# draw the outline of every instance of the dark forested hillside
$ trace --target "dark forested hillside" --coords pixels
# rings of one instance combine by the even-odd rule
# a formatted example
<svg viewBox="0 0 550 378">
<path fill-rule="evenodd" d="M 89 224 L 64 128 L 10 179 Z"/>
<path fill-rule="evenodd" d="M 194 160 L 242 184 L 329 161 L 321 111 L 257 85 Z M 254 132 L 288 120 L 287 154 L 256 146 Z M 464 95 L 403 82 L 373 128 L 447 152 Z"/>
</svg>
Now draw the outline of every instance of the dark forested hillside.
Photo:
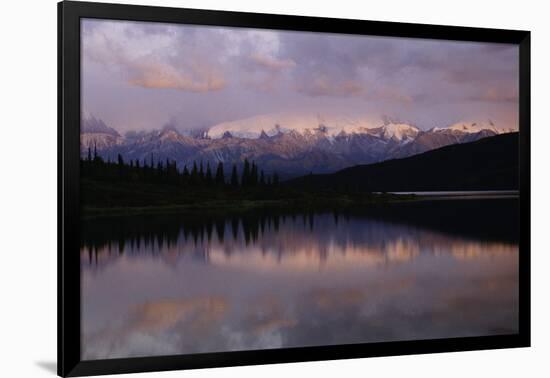
<svg viewBox="0 0 550 378">
<path fill-rule="evenodd" d="M 518 175 L 518 133 L 512 133 L 486 138 L 475 142 L 449 146 L 407 158 L 392 160 L 370 165 L 355 166 L 329 175 L 309 175 L 281 183 L 277 174 L 265 175 L 262 169 L 253 162 L 244 161 L 244 170 L 239 174 L 236 165 L 225 167 L 221 162 L 214 166 L 194 162 L 191 167 L 179 168 L 174 161 L 133 160 L 126 163 L 120 154 L 116 162 L 105 161 L 94 151 L 89 150 L 87 156 L 81 162 L 82 203 L 85 209 L 97 211 L 118 208 L 169 207 L 180 206 L 204 208 L 243 208 L 247 206 L 297 206 L 320 207 L 385 202 L 391 198 L 372 192 L 427 191 L 450 190 L 508 190 L 517 189 Z"/>
<path fill-rule="evenodd" d="M 350 167 L 332 174 L 304 176 L 287 182 L 286 185 L 296 188 L 323 190 L 387 192 L 462 190 L 511 190 L 518 189 L 519 170 L 518 153 L 519 133 L 511 133 L 486 138 L 473 142 L 448 146 L 403 159 L 388 160 L 380 163 Z"/>
</svg>

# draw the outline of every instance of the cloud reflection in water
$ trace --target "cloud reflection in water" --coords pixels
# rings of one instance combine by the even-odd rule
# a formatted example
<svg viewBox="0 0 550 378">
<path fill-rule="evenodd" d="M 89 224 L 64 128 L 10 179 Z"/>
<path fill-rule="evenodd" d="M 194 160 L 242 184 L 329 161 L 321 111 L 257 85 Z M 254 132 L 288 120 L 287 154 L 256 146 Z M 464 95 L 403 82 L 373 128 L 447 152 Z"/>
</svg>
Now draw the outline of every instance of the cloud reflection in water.
<svg viewBox="0 0 550 378">
<path fill-rule="evenodd" d="M 359 217 L 338 218 L 329 213 L 306 216 L 290 216 L 268 222 L 228 219 L 213 225 L 183 227 L 169 241 L 161 235 L 139 235 L 120 247 L 120 240 L 113 239 L 93 245 L 83 245 L 81 254 L 83 309 L 82 313 L 83 359 L 127 357 L 335 344 L 513 333 L 517 331 L 518 297 L 517 244 L 492 240 L 482 240 Z"/>
</svg>

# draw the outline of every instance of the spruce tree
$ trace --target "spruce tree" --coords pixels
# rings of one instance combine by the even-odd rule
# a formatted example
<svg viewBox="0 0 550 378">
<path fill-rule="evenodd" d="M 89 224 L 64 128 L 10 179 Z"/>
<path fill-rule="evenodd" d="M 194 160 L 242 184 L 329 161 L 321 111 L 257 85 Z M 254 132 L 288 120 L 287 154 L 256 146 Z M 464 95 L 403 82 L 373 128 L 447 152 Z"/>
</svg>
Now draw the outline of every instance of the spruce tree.
<svg viewBox="0 0 550 378">
<path fill-rule="evenodd" d="M 198 180 L 198 170 L 197 166 L 196 161 L 193 161 L 193 166 L 190 177 L 190 180 L 192 184 L 197 184 Z"/>
<path fill-rule="evenodd" d="M 265 171 L 261 170 L 260 175 L 259 184 L 262 186 L 266 185 L 265 184 L 265 179 L 264 172 Z"/>
<path fill-rule="evenodd" d="M 244 188 L 245 187 L 249 186 L 250 182 L 251 173 L 250 170 L 250 165 L 247 159 L 245 158 L 244 162 L 244 166 L 242 175 L 241 184 Z"/>
<path fill-rule="evenodd" d="M 258 182 L 258 173 L 257 164 L 256 166 L 255 162 L 252 162 L 251 174 L 250 179 L 250 183 L 248 183 L 252 186 L 256 186 Z"/>
<path fill-rule="evenodd" d="M 183 171 L 182 175 L 185 182 L 189 179 L 189 172 L 186 165 L 184 165 Z"/>
<path fill-rule="evenodd" d="M 212 174 L 209 161 L 207 161 L 206 173 L 205 178 L 206 182 L 208 185 L 212 184 Z"/>
<path fill-rule="evenodd" d="M 277 172 L 276 171 L 273 175 L 273 186 L 276 187 L 278 186 L 279 182 L 279 176 Z"/>
<path fill-rule="evenodd" d="M 224 171 L 223 167 L 223 163 L 220 161 L 217 166 L 215 178 L 215 181 L 217 185 L 223 185 L 225 182 Z"/>
<path fill-rule="evenodd" d="M 147 165 L 146 158 L 143 158 L 143 165 L 142 163 L 143 170 L 142 175 L 144 179 L 148 179 L 149 177 L 149 169 Z"/>
<path fill-rule="evenodd" d="M 119 178 L 122 178 L 124 175 L 124 163 L 122 155 L 119 153 L 117 157 L 118 171 Z"/>
<path fill-rule="evenodd" d="M 199 173 L 199 178 L 202 182 L 204 179 L 204 172 L 203 163 L 201 160 L 200 164 Z"/>
<path fill-rule="evenodd" d="M 231 185 L 234 187 L 238 187 L 239 184 L 238 179 L 237 168 L 235 164 L 233 164 L 232 172 L 231 177 Z"/>
<path fill-rule="evenodd" d="M 158 176 L 160 181 L 163 181 L 164 179 L 164 167 L 163 162 L 159 160 L 158 165 Z"/>
</svg>

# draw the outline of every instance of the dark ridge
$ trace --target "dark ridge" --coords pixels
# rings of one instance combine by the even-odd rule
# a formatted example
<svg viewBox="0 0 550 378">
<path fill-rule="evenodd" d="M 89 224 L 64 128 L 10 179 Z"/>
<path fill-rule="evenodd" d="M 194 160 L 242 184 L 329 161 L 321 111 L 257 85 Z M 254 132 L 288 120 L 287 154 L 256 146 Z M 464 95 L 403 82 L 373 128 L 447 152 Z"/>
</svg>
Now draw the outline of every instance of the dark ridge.
<svg viewBox="0 0 550 378">
<path fill-rule="evenodd" d="M 287 181 L 285 185 L 296 188 L 321 190 L 387 192 L 420 191 L 481 190 L 517 190 L 519 181 L 519 132 L 484 138 L 474 142 L 447 146 L 406 158 L 385 161 L 380 163 L 350 167 L 331 174 L 308 175 Z"/>
</svg>

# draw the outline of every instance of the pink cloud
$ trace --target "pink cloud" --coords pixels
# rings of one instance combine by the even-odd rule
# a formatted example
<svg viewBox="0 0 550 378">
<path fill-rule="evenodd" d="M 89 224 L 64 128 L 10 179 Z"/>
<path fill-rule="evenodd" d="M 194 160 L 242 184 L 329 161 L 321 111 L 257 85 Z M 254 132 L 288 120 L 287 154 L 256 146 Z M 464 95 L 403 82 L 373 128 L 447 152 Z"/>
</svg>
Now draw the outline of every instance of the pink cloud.
<svg viewBox="0 0 550 378">
<path fill-rule="evenodd" d="M 251 54 L 249 57 L 253 62 L 262 67 L 272 71 L 281 71 L 281 70 L 294 67 L 296 64 L 294 60 L 290 59 L 279 59 L 265 55 L 259 54 Z"/>
<path fill-rule="evenodd" d="M 518 94 L 513 91 L 493 88 L 489 88 L 483 92 L 480 96 L 473 97 L 472 100 L 476 101 L 499 102 L 518 102 Z"/>
<path fill-rule="evenodd" d="M 222 74 L 204 65 L 194 65 L 190 70 L 177 69 L 170 65 L 162 63 L 140 63 L 132 65 L 132 72 L 128 81 L 129 84 L 146 88 L 165 89 L 175 89 L 196 92 L 206 92 L 222 90 L 226 87 L 226 82 Z"/>
<path fill-rule="evenodd" d="M 359 96 L 366 93 L 366 89 L 362 83 L 353 80 L 333 81 L 325 76 L 320 76 L 308 83 L 302 84 L 297 86 L 297 90 L 302 93 L 312 96 Z"/>
</svg>

